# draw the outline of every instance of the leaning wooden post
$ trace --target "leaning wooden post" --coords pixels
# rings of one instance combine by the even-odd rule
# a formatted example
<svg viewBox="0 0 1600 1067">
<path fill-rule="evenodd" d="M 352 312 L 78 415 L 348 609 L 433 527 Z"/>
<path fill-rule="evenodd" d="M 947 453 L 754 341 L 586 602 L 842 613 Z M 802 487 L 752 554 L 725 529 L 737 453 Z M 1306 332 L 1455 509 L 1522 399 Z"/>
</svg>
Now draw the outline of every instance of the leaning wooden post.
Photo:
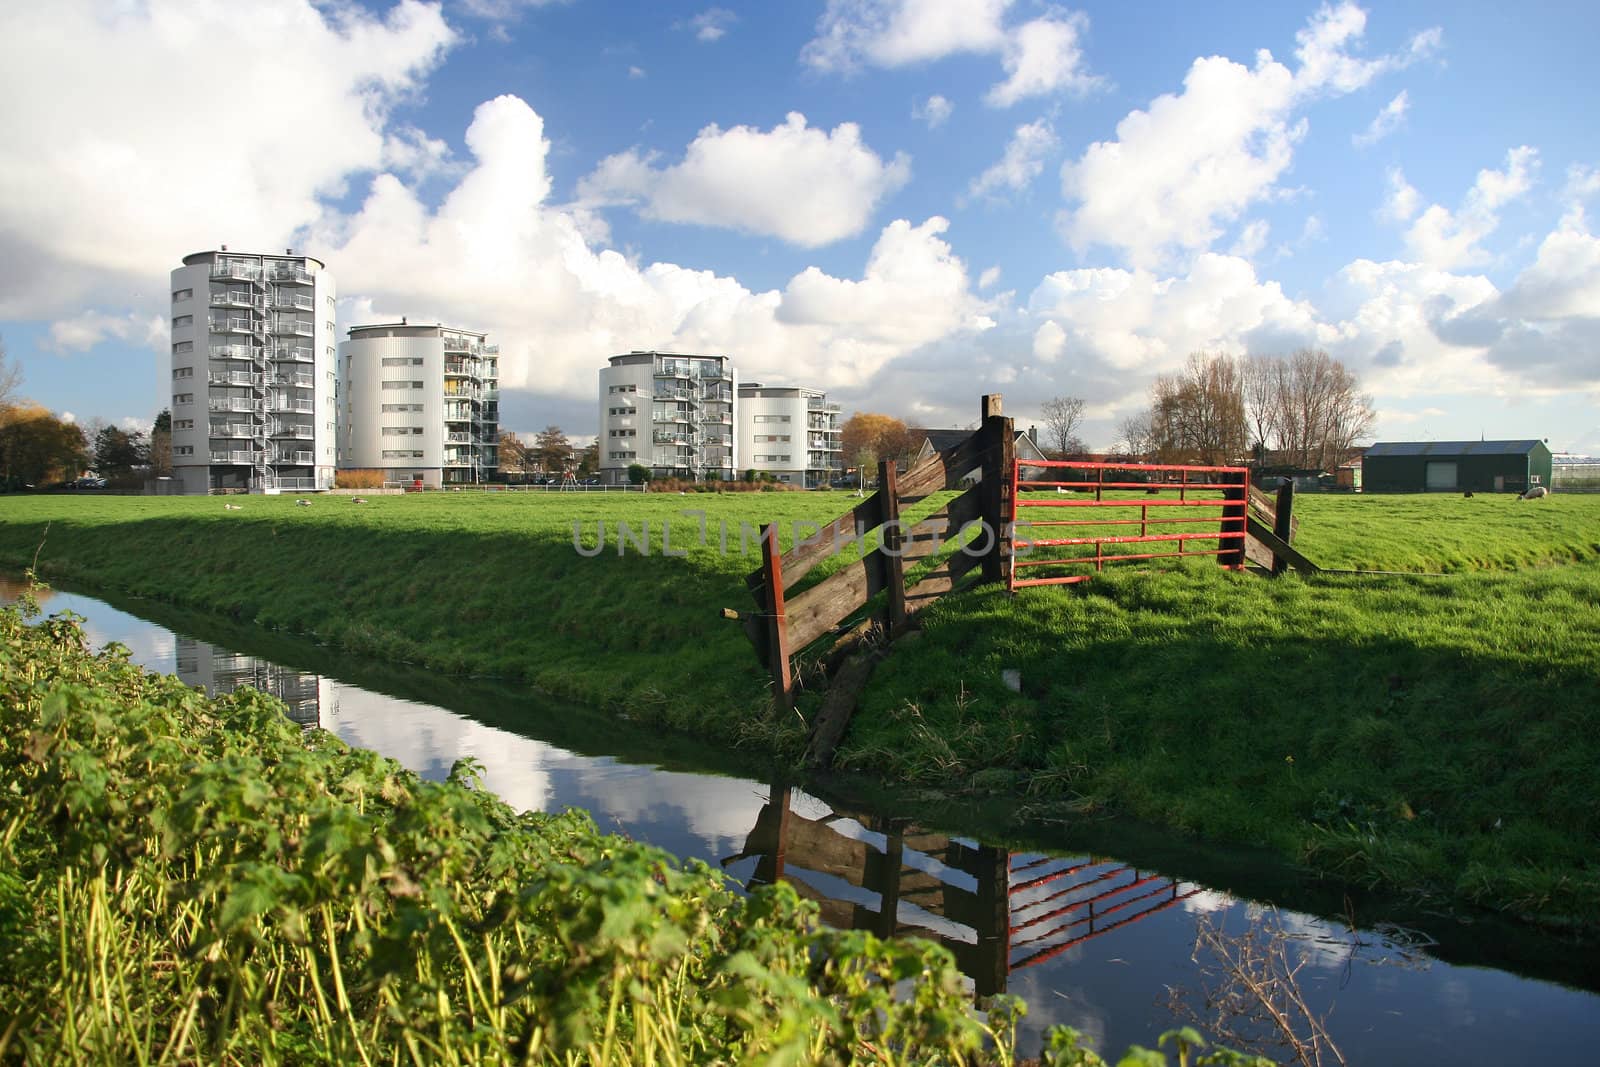
<svg viewBox="0 0 1600 1067">
<path fill-rule="evenodd" d="M 1277 492 L 1275 508 L 1274 533 L 1285 544 L 1290 543 L 1292 532 L 1292 515 L 1295 487 L 1293 478 L 1285 478 Z M 1285 572 L 1289 569 L 1288 560 L 1275 553 L 1271 573 L 1276 576 Z"/>
<path fill-rule="evenodd" d="M 781 555 L 778 542 L 778 523 L 761 525 L 763 556 L 762 580 L 767 620 L 769 663 L 774 689 L 774 708 L 781 712 L 793 711 L 793 686 L 781 564 Z"/>
<path fill-rule="evenodd" d="M 983 535 L 991 540 L 983 560 L 983 581 L 1009 583 L 1011 560 L 1011 505 L 1014 492 L 1015 444 L 1012 421 L 1002 415 L 1002 394 L 989 394 L 982 397 L 982 422 L 980 430 L 982 445 L 982 520 L 986 528 Z"/>
<path fill-rule="evenodd" d="M 897 483 L 897 466 L 894 460 L 886 460 L 879 463 L 879 494 L 881 498 L 881 512 L 884 524 L 880 554 L 883 561 L 883 577 L 888 596 L 885 624 L 887 634 L 892 640 L 904 631 L 906 618 L 903 552 L 905 542 L 904 533 L 899 524 L 899 507 Z"/>
</svg>

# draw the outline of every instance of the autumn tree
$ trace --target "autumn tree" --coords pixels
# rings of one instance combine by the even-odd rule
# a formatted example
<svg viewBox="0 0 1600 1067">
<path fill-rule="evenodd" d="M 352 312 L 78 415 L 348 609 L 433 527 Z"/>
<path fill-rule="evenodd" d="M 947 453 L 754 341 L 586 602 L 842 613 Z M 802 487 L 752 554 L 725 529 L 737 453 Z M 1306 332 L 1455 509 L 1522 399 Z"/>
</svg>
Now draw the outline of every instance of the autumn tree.
<svg viewBox="0 0 1600 1067">
<path fill-rule="evenodd" d="M 136 429 L 128 430 L 112 425 L 106 425 L 96 433 L 92 445 L 94 469 L 103 477 L 109 480 L 127 481 L 132 475 L 134 468 L 146 465 L 149 459 L 148 446 L 143 432 Z"/>
<path fill-rule="evenodd" d="M 22 382 L 22 373 L 20 367 L 14 366 L 9 362 L 3 338 L 0 338 L 0 411 L 11 405 Z"/>
<path fill-rule="evenodd" d="M 1082 420 L 1084 402 L 1081 398 L 1070 396 L 1056 396 L 1043 403 L 1042 412 L 1049 442 L 1053 447 L 1054 458 L 1061 459 L 1069 455 L 1088 451 L 1075 432 Z"/>
<path fill-rule="evenodd" d="M 148 459 L 151 475 L 155 477 L 171 476 L 172 471 L 171 415 L 169 410 L 163 409 L 155 418 L 148 445 Z"/>
<path fill-rule="evenodd" d="M 504 474 L 509 475 L 526 476 L 534 466 L 530 452 L 514 431 L 504 430 L 499 433 L 497 451 L 498 469 Z"/>
<path fill-rule="evenodd" d="M 582 475 L 593 475 L 599 471 L 599 443 L 596 439 L 578 451 L 578 461 L 577 474 Z"/>
<path fill-rule="evenodd" d="M 542 470 L 554 472 L 566 470 L 572 460 L 573 450 L 563 430 L 558 425 L 550 425 L 537 434 L 535 443 L 531 451 Z"/>
<path fill-rule="evenodd" d="M 921 444 L 921 435 L 901 420 L 892 416 L 877 413 L 856 412 L 842 425 L 840 435 L 841 449 L 847 464 L 856 467 L 865 474 L 874 470 L 880 460 L 907 460 Z"/>
<path fill-rule="evenodd" d="M 79 475 L 88 466 L 89 452 L 82 430 L 76 425 L 58 418 L 41 406 L 25 402 L 0 405 L 0 487 L 17 488 L 70 480 Z"/>
</svg>

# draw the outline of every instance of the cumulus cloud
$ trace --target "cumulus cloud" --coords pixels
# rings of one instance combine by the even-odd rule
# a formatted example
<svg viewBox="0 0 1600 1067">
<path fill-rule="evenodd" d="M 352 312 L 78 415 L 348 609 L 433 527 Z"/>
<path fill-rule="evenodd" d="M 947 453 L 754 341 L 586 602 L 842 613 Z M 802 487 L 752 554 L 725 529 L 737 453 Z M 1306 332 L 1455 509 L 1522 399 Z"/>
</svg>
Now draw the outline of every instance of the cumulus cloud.
<svg viewBox="0 0 1600 1067">
<path fill-rule="evenodd" d="M 929 129 L 935 129 L 942 125 L 951 115 L 954 105 L 942 95 L 935 94 L 914 106 L 912 114 L 913 118 L 926 124 Z"/>
<path fill-rule="evenodd" d="M 1298 34 L 1293 71 L 1263 49 L 1252 68 L 1219 56 L 1196 59 L 1185 78 L 1182 93 L 1160 95 L 1146 110 L 1133 110 L 1117 126 L 1117 140 L 1096 142 L 1062 168 L 1062 192 L 1072 205 L 1058 219 L 1063 236 L 1078 251 L 1098 244 L 1122 251 L 1134 266 L 1160 265 L 1176 253 L 1207 248 L 1252 204 L 1279 194 L 1278 181 L 1291 164 L 1294 147 L 1308 127 L 1297 113 L 1315 98 L 1350 92 L 1428 52 L 1421 34 L 1404 52 L 1365 60 L 1349 54 L 1364 32 L 1366 14 L 1348 2 L 1336 8 L 1323 7 Z"/>
<path fill-rule="evenodd" d="M 1369 147 L 1393 133 L 1402 123 L 1409 108 L 1408 93 L 1402 89 L 1376 116 L 1365 130 L 1352 136 L 1352 143 L 1358 147 Z"/>
<path fill-rule="evenodd" d="M 57 352 L 86 351 L 111 338 L 145 346 L 157 352 L 168 352 L 168 321 L 160 315 L 144 315 L 134 312 L 117 315 L 91 309 L 73 317 L 60 319 L 51 323 L 46 347 Z"/>
<path fill-rule="evenodd" d="M 694 16 L 687 21 L 687 28 L 693 32 L 697 40 L 707 43 L 715 42 L 725 36 L 729 29 L 737 20 L 736 14 L 726 8 L 712 7 Z"/>
<path fill-rule="evenodd" d="M 1079 40 L 1089 24 L 1084 15 L 1051 8 L 1044 15 L 1008 27 L 1004 20 L 1013 0 L 829 0 L 814 37 L 802 50 L 802 61 L 820 72 L 849 72 L 864 66 L 891 68 L 932 61 L 960 53 L 998 54 L 1007 77 L 990 89 L 985 99 L 991 106 L 1006 107 L 1026 98 L 1063 91 L 1085 93 L 1101 84 L 1100 78 L 1087 72 Z"/>
<path fill-rule="evenodd" d="M 658 167 L 659 155 L 632 150 L 605 158 L 579 185 L 580 198 L 594 204 L 633 204 L 644 217 L 666 221 L 728 227 L 776 237 L 803 247 L 816 247 L 861 233 L 877 205 L 910 180 L 910 158 L 901 152 L 887 162 L 862 142 L 859 126 L 845 122 L 830 131 L 809 127 L 803 114 L 790 113 L 783 124 L 767 131 L 741 125 L 724 131 L 715 124 L 702 129 L 679 163 Z"/>
<path fill-rule="evenodd" d="M 1408 221 L 1416 215 L 1420 207 L 1420 194 L 1406 179 L 1402 170 L 1395 166 L 1387 171 L 1387 187 L 1383 204 L 1379 210 L 1379 217 L 1388 221 L 1399 223 Z"/>
<path fill-rule="evenodd" d="M 394 104 L 415 90 L 456 39 L 436 6 L 402 0 L 380 18 L 354 5 L 315 5 L 306 0 L 259 0 L 244 17 L 236 3 L 198 0 L 180 12 L 159 4 L 109 5 L 86 0 L 12 7 L 0 38 L 0 98 L 29 103 L 7 109 L 7 135 L 0 143 L 0 317 L 43 317 L 64 313 L 100 286 L 148 285 L 154 249 L 160 263 L 174 263 L 174 255 L 227 242 L 266 248 L 289 246 L 295 230 L 318 216 L 321 196 L 338 193 L 350 174 L 375 167 L 406 141 L 404 133 L 391 140 L 387 117 Z M 72 92 L 40 92 L 47 85 L 72 86 Z M 262 121 L 235 122 L 237 115 L 258 116 Z"/>
<path fill-rule="evenodd" d="M 1045 158 L 1056 148 L 1058 141 L 1049 120 L 1040 120 L 1017 127 L 1001 158 L 971 182 L 967 194 L 969 198 L 993 197 L 1007 193 L 1016 193 L 1026 189 L 1043 170 Z"/>
<path fill-rule="evenodd" d="M 467 15 L 497 23 L 502 23 L 517 20 L 526 9 L 555 5 L 568 2 L 568 0 L 457 0 L 456 5 Z"/>
<path fill-rule="evenodd" d="M 1498 228 L 1500 211 L 1508 203 L 1524 195 L 1532 186 L 1539 164 L 1537 150 L 1523 145 L 1508 151 L 1504 170 L 1482 169 L 1459 208 L 1452 211 L 1436 203 L 1429 206 L 1412 224 L 1405 236 L 1406 245 L 1415 258 L 1432 266 L 1445 269 L 1487 263 L 1490 257 L 1480 244 Z"/>
<path fill-rule="evenodd" d="M 866 379 L 886 362 L 933 341 L 986 329 L 985 305 L 972 294 L 964 264 L 945 241 L 946 220 L 895 221 L 883 229 L 858 279 L 836 277 L 811 267 L 779 289 L 752 293 L 732 278 L 660 262 L 640 265 L 611 250 L 592 248 L 574 211 L 551 203 L 543 118 L 518 97 L 505 96 L 479 105 L 465 139 L 475 162 L 437 208 L 431 209 L 400 181 L 382 174 L 354 214 L 327 218 L 317 234 L 330 248 L 344 293 L 366 296 L 368 309 L 440 318 L 490 332 L 501 345 L 502 382 L 509 390 L 537 385 L 541 393 L 591 399 L 596 368 L 615 353 L 648 347 L 737 353 L 743 374 L 838 388 Z"/>
<path fill-rule="evenodd" d="M 1007 35 L 1001 60 L 1008 77 L 990 89 L 984 99 L 993 107 L 1008 107 L 1026 98 L 1050 94 L 1062 90 L 1083 94 L 1101 85 L 1103 79 L 1086 71 L 1079 38 L 1088 26 L 1087 17 L 1078 12 L 1064 17 L 1041 17 L 1023 24 Z"/>
</svg>

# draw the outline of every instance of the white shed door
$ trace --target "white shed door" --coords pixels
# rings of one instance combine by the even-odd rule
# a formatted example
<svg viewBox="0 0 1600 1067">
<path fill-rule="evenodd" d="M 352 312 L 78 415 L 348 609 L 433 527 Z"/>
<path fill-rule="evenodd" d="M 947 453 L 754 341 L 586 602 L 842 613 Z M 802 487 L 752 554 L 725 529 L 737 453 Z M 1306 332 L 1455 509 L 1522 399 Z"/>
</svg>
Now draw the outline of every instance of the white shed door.
<svg viewBox="0 0 1600 1067">
<path fill-rule="evenodd" d="M 1457 486 L 1457 463 L 1434 461 L 1426 464 L 1425 482 L 1427 490 L 1454 490 Z"/>
</svg>

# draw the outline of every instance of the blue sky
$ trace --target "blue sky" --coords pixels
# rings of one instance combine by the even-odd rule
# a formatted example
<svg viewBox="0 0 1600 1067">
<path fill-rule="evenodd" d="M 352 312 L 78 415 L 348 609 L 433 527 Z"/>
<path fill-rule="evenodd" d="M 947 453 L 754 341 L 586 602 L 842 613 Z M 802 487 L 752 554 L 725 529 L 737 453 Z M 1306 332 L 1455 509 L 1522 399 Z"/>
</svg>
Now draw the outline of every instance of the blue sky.
<svg viewBox="0 0 1600 1067">
<path fill-rule="evenodd" d="M 502 344 L 506 428 L 593 433 L 595 368 L 616 352 L 648 347 L 733 354 L 747 379 L 825 386 L 849 409 L 886 411 L 932 426 L 970 423 L 981 392 L 998 391 L 1024 422 L 1057 393 L 1086 398 L 1090 442 L 1110 447 L 1158 374 L 1173 371 L 1192 350 L 1271 353 L 1321 346 L 1355 370 L 1376 401 L 1380 438 L 1547 437 L 1554 449 L 1600 453 L 1600 240 L 1593 234 L 1600 165 L 1591 116 L 1596 5 L 1045 4 L 1028 0 L 825 0 L 763 4 L 547 2 L 63 2 L 0 12 L 0 107 L 11 135 L 0 148 L 0 333 L 32 399 L 80 418 L 146 421 L 164 404 L 167 274 L 187 252 L 214 247 L 303 249 L 326 260 L 339 283 L 341 327 L 401 314 L 487 330 Z"/>
</svg>

